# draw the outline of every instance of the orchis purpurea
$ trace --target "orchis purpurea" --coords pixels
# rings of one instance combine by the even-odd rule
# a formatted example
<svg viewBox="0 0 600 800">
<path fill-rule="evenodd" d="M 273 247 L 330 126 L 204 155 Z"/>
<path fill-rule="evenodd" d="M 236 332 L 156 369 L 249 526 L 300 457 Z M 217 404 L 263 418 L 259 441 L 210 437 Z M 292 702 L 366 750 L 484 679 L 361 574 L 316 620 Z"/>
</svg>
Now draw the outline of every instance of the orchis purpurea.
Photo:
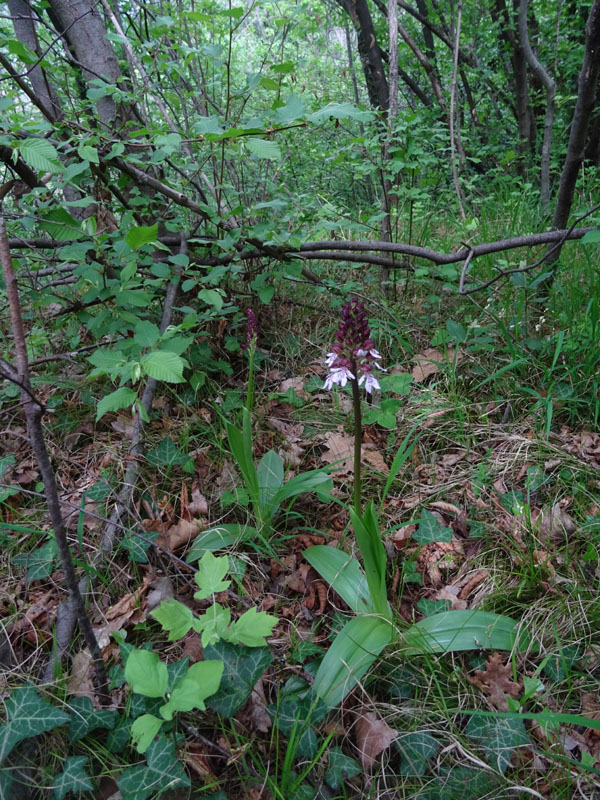
<svg viewBox="0 0 600 800">
<path fill-rule="evenodd" d="M 254 403 L 254 387 L 255 355 L 259 340 L 259 330 L 258 321 L 255 312 L 249 307 L 246 312 L 247 322 L 246 343 L 241 347 L 248 352 L 248 360 L 249 364 L 248 375 L 248 382 L 246 400 L 246 407 L 251 413 Z"/>
<path fill-rule="evenodd" d="M 349 381 L 352 387 L 355 426 L 354 431 L 355 438 L 354 449 L 354 486 L 353 499 L 356 512 L 361 514 L 361 488 L 360 465 L 362 433 L 360 394 L 360 385 L 369 393 L 381 387 L 372 369 L 384 370 L 379 363 L 381 355 L 375 348 L 374 343 L 370 336 L 370 330 L 363 302 L 352 297 L 342 308 L 342 316 L 331 352 L 327 354 L 326 363 L 329 370 L 323 388 L 330 390 L 335 384 L 344 387 Z"/>
</svg>

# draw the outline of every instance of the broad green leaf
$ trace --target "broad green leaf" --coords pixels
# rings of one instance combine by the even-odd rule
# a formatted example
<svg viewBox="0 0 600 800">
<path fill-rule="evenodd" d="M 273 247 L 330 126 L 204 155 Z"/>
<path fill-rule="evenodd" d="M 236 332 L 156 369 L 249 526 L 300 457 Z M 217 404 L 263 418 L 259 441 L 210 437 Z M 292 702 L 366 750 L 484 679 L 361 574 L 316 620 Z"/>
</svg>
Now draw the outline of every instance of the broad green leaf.
<svg viewBox="0 0 600 800">
<path fill-rule="evenodd" d="M 106 413 L 118 410 L 132 406 L 138 397 L 137 392 L 127 387 L 122 387 L 107 395 L 97 402 L 96 422 L 100 420 Z"/>
<path fill-rule="evenodd" d="M 69 715 L 40 698 L 34 688 L 30 687 L 14 688 L 5 702 L 6 717 L 8 721 L 0 727 L 0 762 L 4 761 L 17 743 L 26 738 L 33 737 L 67 723 L 70 719 Z"/>
<path fill-rule="evenodd" d="M 401 639 L 406 654 L 456 652 L 454 651 L 488 649 L 511 650 L 516 643 L 519 650 L 538 649 L 527 632 L 519 630 L 519 624 L 510 618 L 492 613 L 476 610 L 457 610 L 432 615 L 411 626 L 402 633 Z"/>
<path fill-rule="evenodd" d="M 412 537 L 414 541 L 420 544 L 426 544 L 436 542 L 450 542 L 452 538 L 452 530 L 440 524 L 440 523 L 433 513 L 426 509 L 423 509 L 421 515 L 418 527 Z"/>
<path fill-rule="evenodd" d="M 163 724 L 163 720 L 151 714 L 144 714 L 135 719 L 131 727 L 131 738 L 138 752 L 142 754 L 146 752 Z"/>
<path fill-rule="evenodd" d="M 125 667 L 125 679 L 131 685 L 134 692 L 153 698 L 165 697 L 168 686 L 168 674 L 166 665 L 160 660 L 158 655 L 147 650 L 133 649 L 127 659 Z"/>
<path fill-rule="evenodd" d="M 276 492 L 271 505 L 272 509 L 278 508 L 282 503 L 303 493 L 316 492 L 319 497 L 326 499 L 333 487 L 333 483 L 329 475 L 323 470 L 311 470 L 295 476 L 283 484 L 280 489 Z M 273 509 L 269 513 L 274 514 Z"/>
<path fill-rule="evenodd" d="M 313 689 L 328 707 L 333 708 L 339 705 L 345 697 L 365 674 L 385 647 L 391 643 L 394 637 L 394 629 L 388 621 L 374 616 L 360 616 L 350 620 L 338 634 L 322 660 L 314 680 Z"/>
<path fill-rule="evenodd" d="M 29 48 L 19 41 L 15 39 L 9 39 L 7 43 L 7 48 L 10 53 L 17 56 L 24 64 L 31 65 L 35 64 L 39 61 L 37 54 L 29 49 Z"/>
<path fill-rule="evenodd" d="M 198 292 L 198 299 L 205 303 L 214 307 L 218 312 L 222 309 L 224 301 L 222 294 L 219 291 L 211 289 L 203 289 Z"/>
<path fill-rule="evenodd" d="M 252 607 L 245 612 L 241 616 L 234 624 L 228 633 L 227 639 L 235 643 L 238 642 L 249 647 L 258 647 L 267 645 L 266 638 L 271 635 L 273 627 L 277 624 L 278 618 L 265 612 L 258 612 L 256 608 Z"/>
<path fill-rule="evenodd" d="M 142 320 L 136 325 L 135 329 L 134 340 L 141 348 L 150 348 L 156 345 L 160 337 L 160 332 L 158 326 L 148 320 Z"/>
<path fill-rule="evenodd" d="M 246 141 L 246 146 L 248 150 L 259 158 L 277 160 L 281 159 L 281 151 L 279 145 L 275 141 L 249 137 Z"/>
<path fill-rule="evenodd" d="M 198 563 L 198 569 L 194 576 L 194 579 L 200 590 L 193 595 L 197 599 L 205 599 L 218 592 L 226 590 L 231 584 L 230 580 L 223 580 L 229 569 L 229 559 L 225 556 L 215 557 L 211 551 L 206 551 Z"/>
<path fill-rule="evenodd" d="M 117 784 L 124 800 L 144 800 L 148 797 L 156 798 L 167 789 L 175 789 L 179 787 L 190 787 L 190 781 L 181 763 L 177 758 L 173 742 L 162 735 L 150 744 L 146 753 L 147 766 L 141 765 L 135 766 L 125 770 L 117 780 Z"/>
<path fill-rule="evenodd" d="M 600 230 L 591 230 L 586 233 L 580 241 L 585 244 L 588 243 L 595 243 L 600 242 Z"/>
<path fill-rule="evenodd" d="M 257 466 L 256 471 L 259 490 L 259 502 L 262 509 L 267 508 L 279 489 L 283 484 L 284 480 L 284 469 L 282 457 L 275 451 L 271 450 L 264 454 Z"/>
<path fill-rule="evenodd" d="M 482 748 L 486 753 L 493 767 L 504 773 L 508 767 L 515 748 L 529 745 L 530 741 L 522 719 L 515 717 L 507 719 L 502 718 L 498 719 L 487 717 L 473 716 L 469 721 L 465 730 L 466 735 L 480 743 Z"/>
<path fill-rule="evenodd" d="M 317 124 L 320 124 L 330 119 L 340 120 L 345 119 L 355 119 L 365 121 L 373 118 L 373 113 L 361 111 L 350 103 L 331 103 L 310 115 L 309 119 Z"/>
<path fill-rule="evenodd" d="M 309 548 L 303 552 L 303 556 L 308 562 L 339 595 L 354 612 L 373 612 L 374 608 L 369 593 L 366 578 L 358 561 L 341 550 L 323 545 L 317 545 Z"/>
<path fill-rule="evenodd" d="M 81 144 L 78 148 L 78 153 L 82 160 L 99 165 L 99 160 L 98 151 L 94 147 L 85 144 Z"/>
<path fill-rule="evenodd" d="M 151 377 L 159 381 L 163 381 L 173 383 L 179 383 L 184 382 L 183 371 L 188 365 L 186 361 L 180 356 L 168 351 L 156 350 L 145 355 L 141 361 L 143 367 L 146 373 Z"/>
<path fill-rule="evenodd" d="M 423 775 L 427 768 L 427 762 L 439 750 L 439 743 L 434 737 L 423 731 L 415 731 L 401 734 L 394 742 L 395 747 L 399 750 L 401 755 L 400 774 L 404 777 L 419 777 Z"/>
<path fill-rule="evenodd" d="M 258 538 L 258 532 L 255 527 L 238 524 L 225 524 L 203 531 L 199 536 L 195 538 L 192 546 L 186 557 L 186 561 L 189 563 L 199 560 L 207 550 L 213 551 L 229 547 L 239 541 L 248 540 Z"/>
<path fill-rule="evenodd" d="M 213 644 L 226 637 L 231 618 L 231 611 L 215 601 L 205 613 L 194 619 L 193 624 L 194 630 L 201 634 L 201 640 L 203 647 Z"/>
<path fill-rule="evenodd" d="M 268 647 L 246 647 L 223 641 L 204 647 L 204 658 L 209 659 L 215 659 L 224 663 L 224 670 L 218 691 L 207 699 L 206 704 L 210 709 L 230 719 L 249 697 L 255 685 L 273 660 Z"/>
<path fill-rule="evenodd" d="M 61 800 L 70 792 L 77 796 L 84 792 L 89 792 L 93 790 L 93 785 L 87 774 L 85 769 L 88 764 L 88 756 L 72 756 L 66 758 L 63 762 L 63 771 L 55 776 L 52 784 L 53 796 L 57 800 Z"/>
<path fill-rule="evenodd" d="M 70 215 L 66 209 L 58 207 L 47 211 L 43 213 L 43 219 L 38 223 L 41 230 L 45 231 L 58 241 L 70 241 L 81 237 L 84 235 L 81 229 L 81 225 Z"/>
<path fill-rule="evenodd" d="M 86 696 L 72 698 L 69 703 L 69 709 L 71 713 L 71 721 L 69 727 L 69 742 L 74 742 L 84 738 L 90 732 L 97 729 L 112 730 L 116 725 L 119 715 L 117 711 L 108 709 L 99 709 L 94 711 L 92 700 Z"/>
<path fill-rule="evenodd" d="M 167 720 L 171 720 L 176 711 L 189 711 L 195 709 L 204 710 L 206 706 L 204 702 L 206 698 L 213 694 L 218 690 L 224 667 L 222 662 L 215 660 L 204 660 L 190 666 L 187 673 L 174 687 L 170 695 L 168 703 L 160 707 L 160 715 Z"/>
<path fill-rule="evenodd" d="M 295 66 L 294 62 L 289 61 L 285 61 L 277 64 L 273 64 L 270 66 L 270 70 L 276 73 L 283 74 L 288 74 L 294 70 Z"/>
<path fill-rule="evenodd" d="M 144 245 L 158 240 L 158 224 L 150 226 L 132 226 L 125 237 L 125 241 L 133 250 L 137 250 Z"/>
<path fill-rule="evenodd" d="M 285 105 L 277 109 L 273 120 L 278 124 L 287 124 L 304 116 L 306 111 L 304 101 L 298 96 L 292 93 L 287 100 Z"/>
<path fill-rule="evenodd" d="M 243 425 L 241 431 L 229 422 L 226 422 L 227 435 L 231 451 L 243 476 L 246 487 L 254 503 L 258 503 L 259 487 L 252 452 L 252 429 L 250 416 L 248 411 L 245 407 L 242 411 Z"/>
<path fill-rule="evenodd" d="M 36 171 L 58 173 L 63 169 L 57 151 L 50 141 L 44 139 L 28 138 L 18 143 L 16 148 L 25 162 Z"/>
<path fill-rule="evenodd" d="M 150 616 L 154 617 L 160 624 L 164 630 L 169 632 L 168 641 L 174 641 L 184 637 L 192 626 L 194 618 L 192 611 L 182 603 L 172 598 L 167 601 L 163 601 L 157 608 L 150 612 Z"/>
<path fill-rule="evenodd" d="M 353 758 L 344 754 L 340 747 L 333 747 L 328 752 L 329 767 L 325 775 L 325 781 L 332 789 L 337 790 L 343 785 L 345 781 L 354 777 L 362 772 L 362 768 L 358 762 Z"/>
<path fill-rule="evenodd" d="M 391 392 L 395 394 L 404 395 L 410 394 L 410 388 L 413 381 L 413 376 L 408 373 L 390 373 L 392 374 L 382 376 L 379 381 L 383 391 Z"/>
</svg>

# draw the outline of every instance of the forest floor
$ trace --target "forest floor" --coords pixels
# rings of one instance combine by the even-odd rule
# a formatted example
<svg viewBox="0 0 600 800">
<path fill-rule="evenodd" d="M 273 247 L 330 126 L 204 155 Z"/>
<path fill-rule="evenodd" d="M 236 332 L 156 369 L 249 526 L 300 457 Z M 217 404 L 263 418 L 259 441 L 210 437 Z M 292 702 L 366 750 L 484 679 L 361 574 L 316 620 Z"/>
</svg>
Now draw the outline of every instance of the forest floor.
<svg viewBox="0 0 600 800">
<path fill-rule="evenodd" d="M 326 467 L 334 483 L 330 501 L 305 493 L 278 514 L 269 537 L 228 544 L 231 589 L 215 596 L 235 617 L 250 604 L 277 617 L 265 657 L 241 706 L 229 715 L 220 706 L 182 715 L 176 747 L 192 788 L 177 790 L 177 797 L 250 798 L 477 798 L 491 797 L 600 798 L 600 603 L 600 437 L 591 424 L 571 419 L 558 402 L 552 410 L 502 382 L 505 361 L 490 355 L 486 374 L 466 341 L 436 341 L 432 328 L 400 336 L 382 322 L 375 332 L 388 372 L 384 404 L 365 405 L 362 453 L 363 501 L 382 502 L 379 518 L 387 555 L 388 596 L 399 630 L 440 611 L 477 609 L 507 615 L 527 630 L 537 644 L 522 652 L 489 650 L 408 656 L 401 647 L 389 646 L 336 712 L 310 714 L 301 697 L 348 612 L 347 606 L 303 557 L 307 547 L 325 544 L 356 553 L 347 504 L 351 504 L 354 442 L 351 392 L 324 390 L 325 358 L 337 324 L 331 313 L 306 312 L 300 305 L 283 305 L 259 313 L 261 335 L 256 362 L 256 395 L 252 418 L 254 460 L 275 449 L 285 462 L 286 477 Z M 137 525 L 125 531 L 109 562 L 90 574 L 89 612 L 108 668 L 119 668 L 123 643 L 148 644 L 167 662 L 204 657 L 198 632 L 171 643 L 149 613 L 170 597 L 194 607 L 190 551 L 202 552 L 202 536 L 221 525 L 255 525 L 249 496 L 229 447 L 223 419 L 239 420 L 249 377 L 245 351 L 227 355 L 230 375 L 210 378 L 197 394 L 184 385 L 161 389 L 155 399 L 135 496 Z M 3 693 L 38 677 L 52 650 L 57 608 L 65 597 L 55 543 L 50 536 L 38 471 L 17 408 L 4 423 L 0 510 L 2 550 L 0 605 L 5 635 Z M 85 362 L 72 362 L 36 386 L 51 411 L 45 426 L 76 564 L 83 569 L 97 548 L 128 462 L 133 420 L 128 411 L 107 414 L 94 425 Z M 108 742 L 109 732 L 100 725 L 78 737 L 59 727 L 38 747 L 36 785 L 49 787 L 66 756 L 86 756 L 95 797 L 115 797 L 119 772 L 144 760 L 133 748 Z M 89 659 L 75 642 L 70 661 L 44 695 L 72 707 L 74 695 L 95 701 Z M 384 495 L 394 457 L 404 442 L 411 452 Z M 131 703 L 112 671 L 114 709 Z M 211 344 L 217 351 L 224 332 L 215 328 Z M 509 714 L 471 717 L 474 710 Z"/>
</svg>

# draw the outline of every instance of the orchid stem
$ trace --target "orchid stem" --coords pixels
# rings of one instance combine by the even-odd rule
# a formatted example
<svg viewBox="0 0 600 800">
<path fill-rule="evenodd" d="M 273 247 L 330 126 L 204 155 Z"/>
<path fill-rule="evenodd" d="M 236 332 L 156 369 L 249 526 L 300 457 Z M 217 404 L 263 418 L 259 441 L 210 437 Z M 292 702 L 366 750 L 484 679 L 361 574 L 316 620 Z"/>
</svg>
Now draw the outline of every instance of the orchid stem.
<svg viewBox="0 0 600 800">
<path fill-rule="evenodd" d="M 248 347 L 248 380 L 246 400 L 246 407 L 249 412 L 252 412 L 254 404 L 254 371 L 256 347 L 256 337 L 253 336 Z"/>
<path fill-rule="evenodd" d="M 351 379 L 354 417 L 354 477 L 353 500 L 355 510 L 357 514 L 361 515 L 361 455 L 362 433 L 362 422 L 361 409 L 360 390 L 357 378 Z"/>
</svg>

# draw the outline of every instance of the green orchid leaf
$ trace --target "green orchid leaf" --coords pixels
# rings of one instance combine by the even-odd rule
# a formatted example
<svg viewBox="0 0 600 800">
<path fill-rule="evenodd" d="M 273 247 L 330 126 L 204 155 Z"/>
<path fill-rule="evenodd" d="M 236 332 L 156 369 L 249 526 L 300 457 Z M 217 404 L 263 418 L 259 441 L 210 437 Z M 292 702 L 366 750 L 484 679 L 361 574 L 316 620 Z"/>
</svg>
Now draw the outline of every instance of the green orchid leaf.
<svg viewBox="0 0 600 800">
<path fill-rule="evenodd" d="M 339 595 L 354 612 L 374 612 L 374 607 L 369 592 L 366 578 L 358 561 L 341 550 L 323 545 L 315 545 L 304 551 L 303 556 L 308 562 Z"/>
</svg>

